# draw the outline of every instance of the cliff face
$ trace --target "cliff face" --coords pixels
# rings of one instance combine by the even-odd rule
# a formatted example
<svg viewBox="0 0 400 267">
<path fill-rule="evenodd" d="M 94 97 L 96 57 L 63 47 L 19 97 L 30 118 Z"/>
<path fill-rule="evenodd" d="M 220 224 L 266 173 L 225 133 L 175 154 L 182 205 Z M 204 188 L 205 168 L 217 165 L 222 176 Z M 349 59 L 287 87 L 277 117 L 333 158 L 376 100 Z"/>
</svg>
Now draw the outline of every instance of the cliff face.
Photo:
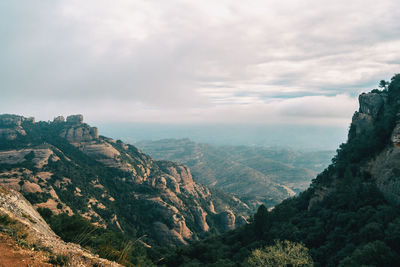
<svg viewBox="0 0 400 267">
<path fill-rule="evenodd" d="M 107 228 L 117 229 L 128 235 L 147 234 L 149 243 L 168 245 L 181 245 L 192 239 L 195 233 L 201 236 L 208 232 L 210 228 L 208 220 L 216 220 L 215 224 L 220 229 L 228 230 L 233 228 L 231 220 L 217 220 L 214 215 L 229 210 L 230 217 L 234 218 L 240 214 L 245 214 L 251 210 L 237 199 L 226 195 L 222 197 L 194 181 L 188 168 L 182 165 L 167 161 L 156 161 L 144 154 L 135 147 L 109 138 L 98 136 L 97 129 L 84 123 L 81 115 L 68 116 L 65 121 L 62 116 L 55 118 L 53 122 L 35 122 L 24 117 L 5 115 L 0 129 L 12 129 L 13 135 L 3 136 L 0 140 L 0 182 L 5 184 L 26 195 L 36 207 L 49 208 L 54 214 L 67 213 L 71 215 L 77 213 L 91 220 L 93 224 Z M 214 201 L 225 204 L 214 207 Z M 234 203 L 234 207 L 230 207 L 229 202 Z M 241 224 L 246 222 L 240 219 Z"/>
<path fill-rule="evenodd" d="M 367 162 L 363 168 L 364 171 L 370 173 L 377 186 L 388 201 L 394 204 L 400 204 L 400 131 L 400 121 L 397 120 L 393 129 L 390 135 L 390 139 L 387 146 L 373 158 Z M 359 102 L 360 108 L 358 112 L 356 112 L 353 118 L 351 127 L 354 127 L 356 136 L 370 134 L 374 131 L 376 131 L 376 124 L 379 119 L 383 119 L 384 113 L 388 108 L 388 93 L 385 91 L 378 93 L 364 93 L 359 96 Z"/>
<path fill-rule="evenodd" d="M 29 119 L 17 115 L 3 114 L 4 115 L 0 115 L 0 138 L 7 140 L 14 140 L 20 135 L 26 135 L 26 134 L 25 130 L 21 127 L 22 122 L 29 120 L 33 122 L 33 118 Z"/>
<path fill-rule="evenodd" d="M 352 120 L 352 127 L 354 127 L 357 135 L 364 134 L 373 130 L 375 123 L 378 117 L 379 112 L 383 110 L 388 97 L 387 93 L 383 92 L 381 93 L 364 93 L 359 96 L 359 111 L 354 113 Z"/>
<path fill-rule="evenodd" d="M 366 181 L 374 183 L 384 196 L 387 201 L 396 205 L 400 204 L 400 119 L 399 106 L 400 104 L 397 80 L 400 80 L 400 77 L 396 76 L 392 80 L 392 84 L 388 90 L 380 91 L 376 89 L 369 93 L 364 93 L 359 96 L 359 110 L 353 115 L 347 143 L 342 145 L 338 155 L 334 160 L 336 167 L 338 171 L 328 174 L 330 181 L 329 185 L 318 183 L 314 184 L 315 191 L 313 196 L 310 201 L 310 208 L 316 202 L 323 200 L 328 195 L 335 192 L 337 183 L 346 177 L 353 176 L 361 177 Z M 329 169 L 325 172 L 329 173 Z"/>
</svg>

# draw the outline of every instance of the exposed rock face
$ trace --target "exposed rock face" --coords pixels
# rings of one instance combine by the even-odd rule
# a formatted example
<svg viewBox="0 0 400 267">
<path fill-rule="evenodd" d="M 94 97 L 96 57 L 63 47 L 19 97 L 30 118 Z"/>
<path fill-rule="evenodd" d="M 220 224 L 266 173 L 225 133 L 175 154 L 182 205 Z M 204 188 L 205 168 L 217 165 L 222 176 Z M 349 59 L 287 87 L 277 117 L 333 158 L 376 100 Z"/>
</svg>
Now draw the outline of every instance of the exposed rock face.
<svg viewBox="0 0 400 267">
<path fill-rule="evenodd" d="M 355 112 L 352 119 L 352 125 L 355 129 L 356 136 L 361 134 L 372 130 L 374 126 L 374 122 L 373 117 L 367 114 L 362 113 L 358 112 Z"/>
<path fill-rule="evenodd" d="M 359 96 L 359 104 L 360 106 L 359 111 L 354 113 L 352 120 L 352 128 L 353 126 L 357 135 L 373 130 L 374 123 L 379 113 L 383 108 L 387 100 L 387 95 L 384 93 L 377 94 L 379 93 L 364 93 Z"/>
<path fill-rule="evenodd" d="M 68 116 L 66 122 L 72 124 L 82 124 L 83 122 L 83 115 L 79 114 L 77 115 L 72 115 Z"/>
<path fill-rule="evenodd" d="M 208 215 L 223 212 L 233 203 L 231 210 L 250 211 L 249 207 L 233 196 L 223 195 L 223 198 L 219 198 L 207 188 L 195 182 L 188 167 L 168 161 L 156 161 L 144 154 L 135 147 L 112 139 L 98 136 L 97 129 L 84 123 L 81 115 L 67 116 L 66 122 L 61 116 L 46 124 L 38 124 L 38 128 L 30 127 L 24 130 L 24 117 L 18 117 L 5 121 L 13 127 L 17 126 L 28 135 L 35 128 L 35 136 L 44 126 L 46 132 L 64 138 L 66 143 L 73 144 L 64 151 L 59 139 L 54 143 L 50 137 L 49 143 L 44 143 L 42 138 L 35 143 L 30 140 L 23 149 L 0 149 L 0 163 L 5 163 L 16 167 L 11 169 L 0 169 L 0 181 L 25 194 L 35 194 L 35 207 L 49 208 L 54 214 L 66 213 L 71 215 L 78 214 L 92 221 L 95 225 L 105 227 L 116 226 L 123 232 L 130 227 L 128 213 L 125 209 L 126 205 L 132 207 L 130 213 L 138 212 L 137 205 L 141 205 L 140 215 L 147 222 L 139 229 L 149 235 L 149 239 L 144 241 L 153 244 L 165 244 L 173 246 L 187 244 L 193 237 L 195 230 L 198 234 L 211 230 L 206 220 L 215 218 Z M 227 219 L 220 221 L 224 225 L 217 229 L 229 230 L 235 228 L 235 214 L 230 210 L 227 216 L 232 220 Z M 79 199 L 81 204 L 77 206 L 69 199 Z M 83 168 L 80 168 L 82 160 L 86 162 Z M 104 176 L 99 173 L 99 169 L 108 175 Z M 124 207 L 113 208 L 123 203 Z M 59 169 L 72 171 L 60 172 Z M 214 208 L 214 203 L 219 204 Z M 141 224 L 140 220 L 135 224 Z"/>
<path fill-rule="evenodd" d="M 371 117 L 375 119 L 385 103 L 386 103 L 387 99 L 387 95 L 384 93 L 364 93 L 359 96 L 359 103 L 360 105 L 359 112 L 362 113 L 370 115 Z"/>
<path fill-rule="evenodd" d="M 24 162 L 28 160 L 32 161 L 36 167 L 40 168 L 49 162 L 49 160 L 56 161 L 60 159 L 55 155 L 51 149 L 47 148 L 38 148 L 36 149 L 24 149 L 18 150 L 0 151 L 0 162 L 7 164 L 16 164 Z"/>
<path fill-rule="evenodd" d="M 370 161 L 368 165 L 363 168 L 371 174 L 376 183 L 377 187 L 379 188 L 389 202 L 396 204 L 400 204 L 400 168 L 396 167 L 400 165 L 400 122 L 398 122 L 391 135 L 391 139 L 392 145 L 386 148 L 374 159 Z M 385 109 L 385 105 L 387 102 L 387 95 L 385 91 L 380 93 L 375 93 L 361 94 L 359 97 L 360 110 L 353 116 L 352 126 L 356 129 L 356 135 L 364 134 L 373 131 L 375 126 L 374 124 L 380 112 Z"/>
<path fill-rule="evenodd" d="M 193 210 L 194 210 L 195 220 L 200 227 L 201 227 L 202 231 L 207 232 L 209 229 L 209 227 L 206 221 L 206 219 L 207 213 L 199 206 L 195 206 Z"/>
<path fill-rule="evenodd" d="M 61 131 L 60 136 L 66 139 L 71 143 L 76 143 L 94 141 L 99 138 L 98 137 L 98 129 L 95 127 L 91 127 L 88 125 L 83 123 L 83 116 L 81 115 L 72 115 L 67 117 L 66 124 L 63 130 Z M 61 117 L 57 117 L 59 122 L 60 120 L 61 122 Z"/>
<path fill-rule="evenodd" d="M 34 119 L 32 118 L 26 118 L 22 116 L 15 115 L 3 114 L 4 115 L 0 115 L 0 139 L 10 140 L 14 140 L 20 135 L 24 136 L 26 134 L 25 130 L 21 126 L 24 121 L 26 121 L 34 123 Z"/>
<path fill-rule="evenodd" d="M 373 180 L 388 201 L 396 205 L 400 204 L 400 131 L 400 121 L 397 122 L 391 134 L 389 146 L 388 145 L 365 165 L 360 168 L 365 172 L 371 174 Z M 349 139 L 358 136 L 371 134 L 375 130 L 375 124 L 378 118 L 387 107 L 388 93 L 384 91 L 379 93 L 364 93 L 359 96 L 359 111 L 354 113 L 349 134 Z M 333 177 L 333 184 L 328 188 L 321 186 L 315 189 L 314 195 L 309 204 L 310 209 L 315 202 L 321 201 L 327 195 L 335 191 L 335 180 L 341 177 Z"/>
<path fill-rule="evenodd" d="M 400 205 L 400 147 L 393 147 L 392 148 L 388 148 L 381 152 L 370 164 L 368 169 L 372 175 L 376 182 L 377 186 L 381 191 L 384 195 L 387 200 L 393 204 Z"/>
</svg>

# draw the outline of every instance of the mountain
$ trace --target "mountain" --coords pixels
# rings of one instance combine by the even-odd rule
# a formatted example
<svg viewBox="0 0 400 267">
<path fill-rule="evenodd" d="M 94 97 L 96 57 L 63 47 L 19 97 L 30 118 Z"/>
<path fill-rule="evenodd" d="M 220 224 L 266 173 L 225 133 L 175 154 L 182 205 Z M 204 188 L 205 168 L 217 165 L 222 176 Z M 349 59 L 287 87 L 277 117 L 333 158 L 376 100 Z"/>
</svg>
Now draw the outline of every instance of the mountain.
<svg viewBox="0 0 400 267">
<path fill-rule="evenodd" d="M 260 262 L 283 262 L 280 266 L 336 266 L 399 266 L 400 258 L 400 174 L 399 170 L 400 162 L 400 74 L 396 74 L 391 80 L 382 90 L 375 89 L 368 93 L 364 93 L 359 96 L 360 109 L 353 115 L 347 142 L 340 146 L 330 166 L 316 177 L 309 188 L 295 197 L 287 199 L 270 211 L 261 206 L 248 224 L 231 232 L 193 244 L 166 256 L 163 263 L 169 266 L 263 266 Z"/>
<path fill-rule="evenodd" d="M 66 120 L 61 116 L 56 118 L 51 122 L 37 122 L 32 118 L 15 115 L 0 115 L 0 182 L 12 189 L 20 192 L 43 214 L 57 226 L 60 222 L 53 218 L 63 218 L 65 222 L 69 220 L 64 214 L 84 217 L 99 229 L 106 229 L 122 235 L 130 240 L 139 240 L 143 246 L 161 245 L 166 246 L 183 245 L 200 237 L 229 230 L 246 223 L 245 215 L 249 212 L 250 208 L 234 196 L 213 190 L 194 182 L 189 169 L 183 165 L 167 161 L 157 161 L 144 154 L 134 146 L 98 135 L 97 128 L 85 124 L 81 115 L 68 116 Z"/>
<path fill-rule="evenodd" d="M 19 193 L 9 188 L 0 185 L 0 252 L 1 250 L 0 263 L 1 266 L 51 266 L 68 264 L 72 266 L 121 266 L 119 264 L 102 259 L 82 248 L 76 244 L 63 242 L 50 228 L 40 215 L 26 199 Z"/>
<path fill-rule="evenodd" d="M 329 165 L 333 152 L 328 151 L 310 152 L 300 152 L 287 149 L 241 146 L 216 146 L 197 143 L 187 139 L 164 139 L 156 141 L 142 141 L 134 144 L 147 153 L 157 159 L 169 160 L 182 163 L 189 167 L 195 180 L 210 187 L 245 196 L 248 205 L 253 202 L 257 208 L 260 202 L 253 200 L 262 200 L 264 204 L 272 206 L 279 203 L 286 198 L 306 189 L 317 174 Z"/>
</svg>

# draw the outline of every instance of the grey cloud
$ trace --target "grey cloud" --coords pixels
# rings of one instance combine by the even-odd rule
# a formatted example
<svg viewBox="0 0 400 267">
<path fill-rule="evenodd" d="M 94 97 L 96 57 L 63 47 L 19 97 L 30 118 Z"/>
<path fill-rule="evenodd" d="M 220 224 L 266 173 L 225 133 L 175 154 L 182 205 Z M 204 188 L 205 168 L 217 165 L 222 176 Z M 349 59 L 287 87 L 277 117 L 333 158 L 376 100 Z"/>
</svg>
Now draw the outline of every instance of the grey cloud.
<svg viewBox="0 0 400 267">
<path fill-rule="evenodd" d="M 249 4 L 239 1 L 116 1 L 111 4 L 107 1 L 15 1 L 7 0 L 0 3 L 0 82 L 2 96 L 0 112 L 8 112 L 15 109 L 21 101 L 32 101 L 31 112 L 40 114 L 55 113 L 63 106 L 65 111 L 79 110 L 91 115 L 106 118 L 130 112 L 135 114 L 123 116 L 127 120 L 138 120 L 138 113 L 145 119 L 168 122 L 168 116 L 187 116 L 183 120 L 190 121 L 202 116 L 206 119 L 226 119 L 224 114 L 236 109 L 244 112 L 235 117 L 248 116 L 247 120 L 262 116 L 254 112 L 266 112 L 274 98 L 299 98 L 306 96 L 332 96 L 346 94 L 353 96 L 382 79 L 388 79 L 400 68 L 400 28 L 397 22 L 400 13 L 395 0 L 389 1 L 253 1 Z M 321 106 L 309 111 L 299 112 L 304 118 L 326 116 Z M 291 115 L 284 109 L 277 108 L 274 117 Z M 237 103 L 251 105 L 248 110 L 237 109 Z M 108 106 L 101 113 L 98 105 Z M 202 115 L 210 112 L 219 113 L 212 116 Z M 346 101 L 347 107 L 354 108 L 350 101 Z M 218 105 L 224 105 L 223 112 Z M 334 101 L 344 101 L 339 97 Z"/>
</svg>

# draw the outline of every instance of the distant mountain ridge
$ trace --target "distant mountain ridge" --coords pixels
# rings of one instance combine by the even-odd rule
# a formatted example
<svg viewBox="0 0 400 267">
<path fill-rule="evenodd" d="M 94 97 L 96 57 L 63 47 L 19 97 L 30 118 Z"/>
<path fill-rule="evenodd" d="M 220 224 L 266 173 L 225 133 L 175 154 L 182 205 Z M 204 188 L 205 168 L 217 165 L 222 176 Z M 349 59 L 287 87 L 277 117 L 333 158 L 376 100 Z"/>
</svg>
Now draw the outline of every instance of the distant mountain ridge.
<svg viewBox="0 0 400 267">
<path fill-rule="evenodd" d="M 79 214 L 89 220 L 95 225 L 120 232 L 130 238 L 145 236 L 142 240 L 150 244 L 175 246 L 185 244 L 189 241 L 208 234 L 230 230 L 246 222 L 244 216 L 250 211 L 249 207 L 238 199 L 228 194 L 219 194 L 193 181 L 190 171 L 187 167 L 168 161 L 157 161 L 144 154 L 134 146 L 98 135 L 97 128 L 84 124 L 82 115 L 68 116 L 66 120 L 61 116 L 56 118 L 51 122 L 37 122 L 32 118 L 26 118 L 22 116 L 5 114 L 0 116 L 0 182 L 22 193 L 35 207 L 50 209 L 53 214 L 66 213 L 70 215 Z"/>
<path fill-rule="evenodd" d="M 285 149 L 242 146 L 219 146 L 197 143 L 188 139 L 164 139 L 156 141 L 142 141 L 135 144 L 145 152 L 157 159 L 164 159 L 179 162 L 190 167 L 193 176 L 196 181 L 211 187 L 248 197 L 250 203 L 252 198 L 261 200 L 268 205 L 274 205 L 286 198 L 292 196 L 296 193 L 306 189 L 318 172 L 323 170 L 329 164 L 334 152 L 329 151 L 311 152 L 302 152 Z"/>
</svg>

